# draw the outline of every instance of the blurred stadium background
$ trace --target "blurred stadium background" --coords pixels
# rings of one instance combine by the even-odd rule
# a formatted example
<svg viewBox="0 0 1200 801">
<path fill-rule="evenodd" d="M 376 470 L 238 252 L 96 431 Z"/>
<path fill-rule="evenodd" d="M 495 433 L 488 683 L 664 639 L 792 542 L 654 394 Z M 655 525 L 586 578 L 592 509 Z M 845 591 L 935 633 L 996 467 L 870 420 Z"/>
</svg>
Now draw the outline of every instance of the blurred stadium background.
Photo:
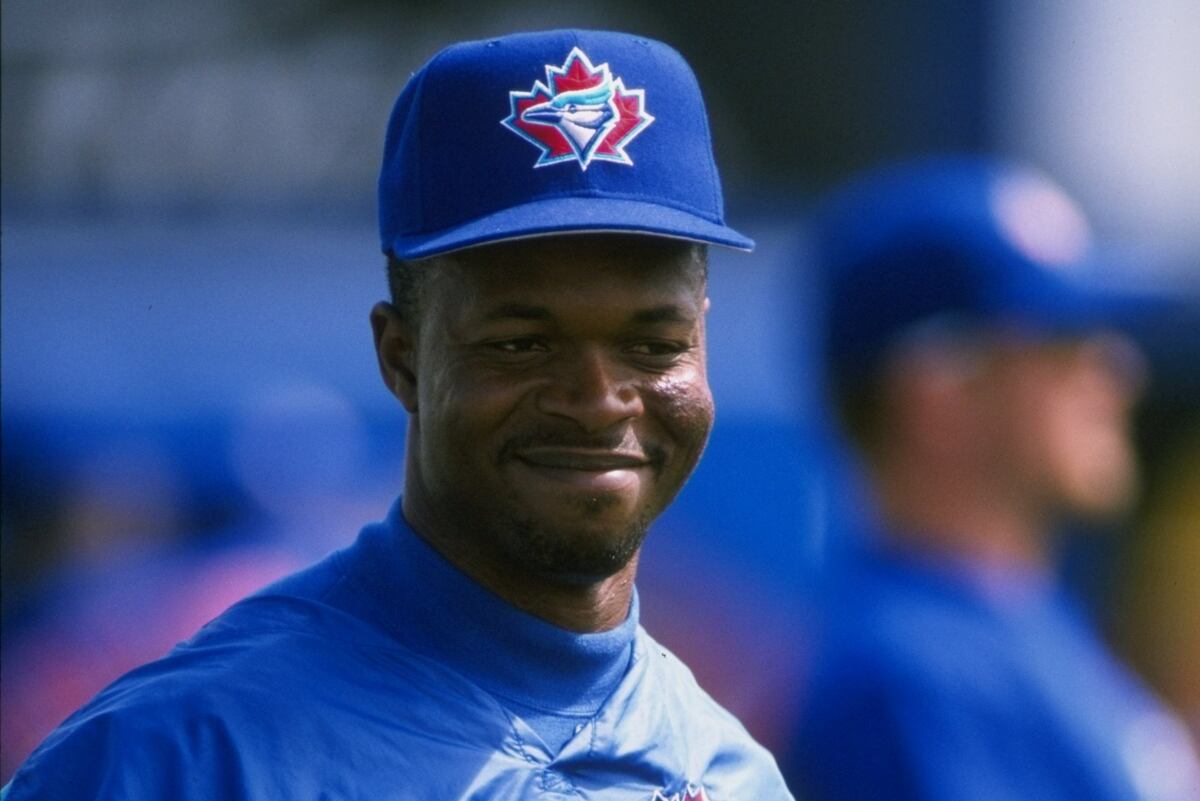
<svg viewBox="0 0 1200 801">
<path fill-rule="evenodd" d="M 640 582 L 646 625 L 691 663 L 702 681 L 768 744 L 777 744 L 803 667 L 805 580 L 835 545 L 844 509 L 828 504 L 829 466 L 842 462 L 825 421 L 813 344 L 820 308 L 805 250 L 804 214 L 817 194 L 851 172 L 889 158 L 941 150 L 993 150 L 1039 163 L 1081 199 L 1101 236 L 1128 258 L 1105 280 L 1182 299 L 1192 313 L 1139 327 L 1155 376 L 1139 422 L 1148 486 L 1135 518 L 1071 551 L 1071 577 L 1131 660 L 1196 726 L 1200 724 L 1200 368 L 1200 7 L 1190 0 L 985 1 L 690 3 L 687 12 L 655 2 L 267 1 L 11 0 L 2 8 L 3 642 L 1 782 L 52 725 L 120 672 L 165 650 L 239 595 L 352 539 L 361 523 L 381 517 L 399 487 L 404 418 L 376 377 L 366 312 L 386 291 L 374 224 L 374 184 L 386 115 L 408 75 L 447 42 L 530 28 L 572 26 L 629 29 L 671 42 L 693 63 L 707 98 L 732 222 L 760 241 L 754 257 L 714 253 L 710 360 L 719 421 L 700 471 L 650 539 Z"/>
</svg>

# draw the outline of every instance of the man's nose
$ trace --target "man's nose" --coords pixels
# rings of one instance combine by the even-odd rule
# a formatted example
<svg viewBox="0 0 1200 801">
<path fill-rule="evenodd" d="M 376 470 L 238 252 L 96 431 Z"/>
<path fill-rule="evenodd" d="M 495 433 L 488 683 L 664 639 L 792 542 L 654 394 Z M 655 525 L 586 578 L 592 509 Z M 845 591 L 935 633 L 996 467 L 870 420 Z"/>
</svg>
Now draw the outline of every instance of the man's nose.
<svg viewBox="0 0 1200 801">
<path fill-rule="evenodd" d="M 586 348 L 563 359 L 550 382 L 538 395 L 538 409 L 547 414 L 572 420 L 588 433 L 600 433 L 625 420 L 640 416 L 644 410 L 642 399 L 628 368 L 621 365 L 599 348 Z"/>
</svg>

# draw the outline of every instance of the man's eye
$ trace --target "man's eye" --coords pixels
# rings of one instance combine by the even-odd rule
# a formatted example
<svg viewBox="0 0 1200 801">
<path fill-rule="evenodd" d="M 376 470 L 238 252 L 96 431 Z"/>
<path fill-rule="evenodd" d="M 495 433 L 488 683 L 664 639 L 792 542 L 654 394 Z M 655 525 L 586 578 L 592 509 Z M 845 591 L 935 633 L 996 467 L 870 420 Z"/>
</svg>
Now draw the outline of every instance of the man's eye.
<svg viewBox="0 0 1200 801">
<path fill-rule="evenodd" d="M 637 355 L 653 357 L 675 357 L 688 350 L 688 344 L 682 342 L 654 340 L 634 343 L 627 348 L 628 352 Z"/>
<path fill-rule="evenodd" d="M 542 351 L 546 350 L 545 344 L 536 338 L 528 337 L 523 337 L 498 341 L 491 343 L 492 347 L 504 353 L 518 354 Z"/>
</svg>

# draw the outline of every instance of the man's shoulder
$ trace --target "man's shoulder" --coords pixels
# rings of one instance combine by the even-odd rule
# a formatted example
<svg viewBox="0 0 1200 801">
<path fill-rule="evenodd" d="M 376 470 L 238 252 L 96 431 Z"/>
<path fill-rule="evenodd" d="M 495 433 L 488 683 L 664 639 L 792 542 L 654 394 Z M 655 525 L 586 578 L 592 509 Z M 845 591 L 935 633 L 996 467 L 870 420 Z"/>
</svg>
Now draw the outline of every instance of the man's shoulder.
<svg viewBox="0 0 1200 801">
<path fill-rule="evenodd" d="M 375 715 L 388 703 L 407 717 L 420 714 L 424 708 L 417 697 L 429 697 L 440 705 L 478 704 L 483 694 L 467 681 L 438 662 L 411 650 L 375 623 L 309 597 L 264 593 L 239 602 L 161 659 L 127 674 L 97 698 L 121 710 L 145 707 L 177 716 L 196 712 L 245 718 L 246 725 L 277 725 L 280 718 L 362 714 Z M 271 711 L 272 719 L 263 719 L 261 711 Z"/>
<path fill-rule="evenodd" d="M 1000 668 L 1012 646 L 1010 628 L 992 606 L 982 600 L 965 579 L 944 568 L 926 566 L 914 560 L 895 557 L 876 556 L 838 571 L 826 601 L 819 610 L 819 635 L 813 645 L 819 654 L 857 664 L 867 671 L 880 666 L 928 666 L 933 663 L 946 667 L 980 663 Z"/>
<path fill-rule="evenodd" d="M 363 770 L 405 771 L 404 754 L 430 753 L 431 742 L 468 750 L 476 743 L 495 741 L 509 722 L 492 700 L 450 671 L 400 646 L 367 622 L 310 599 L 267 593 L 240 602 L 167 655 L 122 676 L 64 722 L 38 748 L 14 778 L 12 799 L 46 796 L 69 787 L 82 789 L 120 786 L 127 797 L 243 797 L 247 787 L 273 787 L 281 781 L 310 782 L 317 790 L 337 783 L 338 763 L 362 763 Z M 378 765 L 371 759 L 385 750 L 392 755 Z"/>
<path fill-rule="evenodd" d="M 1018 627 L 951 572 L 914 568 L 906 563 L 881 561 L 851 572 L 824 610 L 810 647 L 810 668 L 802 696 L 805 726 L 818 748 L 835 744 L 834 729 L 845 730 L 848 736 L 885 736 L 881 723 L 887 715 L 903 715 L 912 720 L 970 715 L 998 730 L 1026 725 L 1029 710 L 1041 704 L 1039 680 Z"/>
<path fill-rule="evenodd" d="M 687 665 L 643 629 L 639 629 L 637 655 L 644 664 L 645 673 L 641 679 L 640 697 L 631 708 L 638 728 L 659 727 L 658 735 L 652 738 L 689 755 L 697 764 L 697 775 L 706 776 L 705 783 L 713 797 L 754 797 L 789 798 L 772 755 L 751 736 L 740 721 L 702 688 Z"/>
</svg>

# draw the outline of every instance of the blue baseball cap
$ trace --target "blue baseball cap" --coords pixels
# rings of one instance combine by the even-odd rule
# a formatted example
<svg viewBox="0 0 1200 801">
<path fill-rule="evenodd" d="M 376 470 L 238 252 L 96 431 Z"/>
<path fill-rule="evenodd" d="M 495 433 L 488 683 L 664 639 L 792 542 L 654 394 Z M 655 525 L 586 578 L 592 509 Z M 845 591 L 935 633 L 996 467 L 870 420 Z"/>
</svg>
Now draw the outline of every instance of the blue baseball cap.
<svg viewBox="0 0 1200 801">
<path fill-rule="evenodd" d="M 1002 329 L 1034 338 L 1077 336 L 1118 322 L 1129 301 L 1103 289 L 1101 279 L 1112 262 L 1096 248 L 1086 218 L 1072 199 L 1053 181 L 1033 167 L 1000 159 L 966 155 L 930 157 L 897 163 L 863 173 L 830 194 L 814 214 L 816 254 L 821 263 L 826 293 L 825 355 L 832 378 L 845 388 L 874 374 L 888 350 L 919 327 L 944 325 L 954 329 Z"/>
<path fill-rule="evenodd" d="M 382 251 L 403 259 L 417 259 L 491 242 L 552 234 L 605 231 L 643 233 L 751 250 L 754 242 L 725 224 L 721 185 L 713 157 L 705 107 L 693 72 L 676 50 L 656 41 L 620 33 L 578 30 L 520 33 L 496 39 L 456 44 L 441 51 L 410 79 L 396 102 L 387 131 L 379 191 Z"/>
</svg>

